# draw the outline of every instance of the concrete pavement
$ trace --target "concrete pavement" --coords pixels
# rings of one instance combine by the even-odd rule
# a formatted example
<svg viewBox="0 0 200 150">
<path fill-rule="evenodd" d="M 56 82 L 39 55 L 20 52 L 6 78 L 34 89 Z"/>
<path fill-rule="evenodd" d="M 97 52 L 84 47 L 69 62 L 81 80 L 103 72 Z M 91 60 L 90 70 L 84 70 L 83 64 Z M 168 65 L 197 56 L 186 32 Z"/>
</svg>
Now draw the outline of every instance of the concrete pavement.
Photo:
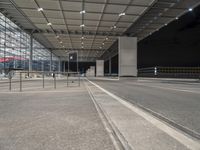
<svg viewBox="0 0 200 150">
<path fill-rule="evenodd" d="M 0 150 L 103 150 L 101 149 L 110 150 L 114 150 L 114 147 L 109 135 L 104 126 L 85 87 L 82 84 L 81 87 L 72 87 L 68 88 L 64 87 L 56 90 L 52 89 L 48 89 L 47 91 L 38 89 L 30 90 L 22 92 L 0 92 Z"/>
</svg>

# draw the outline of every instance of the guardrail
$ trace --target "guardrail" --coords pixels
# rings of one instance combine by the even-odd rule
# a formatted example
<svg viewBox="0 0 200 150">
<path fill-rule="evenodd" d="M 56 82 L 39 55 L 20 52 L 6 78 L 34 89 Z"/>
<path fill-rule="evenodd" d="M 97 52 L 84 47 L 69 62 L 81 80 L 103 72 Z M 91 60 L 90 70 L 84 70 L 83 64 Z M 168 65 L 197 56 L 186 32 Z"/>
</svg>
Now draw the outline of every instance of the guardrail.
<svg viewBox="0 0 200 150">
<path fill-rule="evenodd" d="M 164 77 L 181 78 L 192 78 L 199 79 L 200 77 L 200 67 L 151 67 L 149 68 L 144 68 L 138 69 L 138 76 L 143 77 Z"/>
<path fill-rule="evenodd" d="M 37 86 L 41 85 L 41 88 L 45 88 L 45 84 L 48 83 L 48 84 L 52 82 L 49 81 L 53 81 L 52 87 L 56 90 L 58 82 L 64 86 L 65 86 L 64 82 L 68 83 L 65 85 L 68 87 L 72 85 L 73 83 L 73 86 L 80 86 L 80 73 L 78 72 L 46 72 L 34 71 L 30 72 L 26 71 L 18 71 L 16 72 L 10 71 L 8 75 L 6 80 L 2 82 L 0 82 L 0 87 L 2 87 L 6 86 L 7 83 L 8 85 L 8 90 L 11 91 L 12 91 L 12 86 L 15 82 L 15 88 L 17 83 L 19 83 L 19 91 L 22 92 L 24 83 L 30 82 L 35 83 L 39 81 L 39 85 Z M 48 81 L 50 82 L 47 82 Z M 4 86 L 1 86 L 2 85 Z"/>
</svg>

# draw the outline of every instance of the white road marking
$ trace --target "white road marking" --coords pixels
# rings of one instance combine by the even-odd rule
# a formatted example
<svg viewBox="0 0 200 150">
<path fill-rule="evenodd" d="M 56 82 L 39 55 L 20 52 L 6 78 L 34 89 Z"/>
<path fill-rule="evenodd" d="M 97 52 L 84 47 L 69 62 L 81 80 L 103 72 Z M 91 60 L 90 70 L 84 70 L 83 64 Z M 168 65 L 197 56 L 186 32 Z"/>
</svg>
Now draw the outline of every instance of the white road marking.
<svg viewBox="0 0 200 150">
<path fill-rule="evenodd" d="M 158 86 L 146 85 L 139 83 L 140 84 L 136 83 L 132 83 L 135 85 L 142 85 L 143 86 L 157 88 L 162 89 L 171 90 L 183 92 L 187 92 L 191 93 L 200 94 L 200 92 L 188 90 L 180 89 L 174 88 L 170 88 Z"/>
<path fill-rule="evenodd" d="M 188 148 L 192 150 L 200 150 L 200 142 L 193 139 L 187 136 L 182 133 L 171 127 L 165 123 L 159 120 L 153 116 L 145 112 L 141 109 L 133 105 L 110 92 L 93 82 L 88 80 L 89 82 L 107 94 L 118 101 L 125 106 L 145 119 L 149 122 L 151 123 L 158 128 L 184 145 Z"/>
</svg>

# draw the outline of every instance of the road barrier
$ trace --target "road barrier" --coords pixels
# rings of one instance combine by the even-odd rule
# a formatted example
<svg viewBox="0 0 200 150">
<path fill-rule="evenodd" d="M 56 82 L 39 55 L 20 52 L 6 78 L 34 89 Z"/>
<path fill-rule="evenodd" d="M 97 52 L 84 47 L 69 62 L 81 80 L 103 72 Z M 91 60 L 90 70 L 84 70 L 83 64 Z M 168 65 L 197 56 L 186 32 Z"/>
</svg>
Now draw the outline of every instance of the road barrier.
<svg viewBox="0 0 200 150">
<path fill-rule="evenodd" d="M 80 73 L 78 72 L 50 72 L 30 71 L 32 72 L 24 71 L 10 71 L 8 75 L 7 79 L 1 81 L 0 84 L 0 88 L 4 88 L 8 86 L 8 90 L 11 91 L 13 91 L 13 86 L 15 90 L 18 89 L 21 93 L 23 89 L 23 87 L 27 88 L 28 85 L 26 85 L 26 83 L 30 83 L 35 84 L 37 88 L 45 88 L 46 86 L 55 88 L 56 89 L 58 85 L 61 87 L 68 86 L 66 87 L 75 86 L 80 86 Z M 31 89 L 31 87 L 28 87 L 29 88 Z"/>
<path fill-rule="evenodd" d="M 150 67 L 148 68 L 144 68 L 138 69 L 138 76 L 143 77 L 164 77 L 181 78 L 193 78 L 197 79 L 198 78 L 199 80 L 200 76 L 200 67 Z"/>
</svg>

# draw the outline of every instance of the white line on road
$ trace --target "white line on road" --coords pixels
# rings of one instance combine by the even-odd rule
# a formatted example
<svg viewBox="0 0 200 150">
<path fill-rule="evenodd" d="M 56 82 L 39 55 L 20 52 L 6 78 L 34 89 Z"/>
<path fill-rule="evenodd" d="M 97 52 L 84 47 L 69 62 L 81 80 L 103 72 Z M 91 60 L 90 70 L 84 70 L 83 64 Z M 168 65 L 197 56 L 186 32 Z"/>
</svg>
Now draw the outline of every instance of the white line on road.
<svg viewBox="0 0 200 150">
<path fill-rule="evenodd" d="M 191 93 L 200 94 L 200 92 L 188 90 L 180 89 L 174 88 L 170 88 L 158 86 L 154 86 L 146 85 L 139 83 L 132 83 L 135 85 L 139 85 L 143 86 L 156 88 L 168 90 L 178 91 L 183 92 L 187 92 Z"/>
</svg>

